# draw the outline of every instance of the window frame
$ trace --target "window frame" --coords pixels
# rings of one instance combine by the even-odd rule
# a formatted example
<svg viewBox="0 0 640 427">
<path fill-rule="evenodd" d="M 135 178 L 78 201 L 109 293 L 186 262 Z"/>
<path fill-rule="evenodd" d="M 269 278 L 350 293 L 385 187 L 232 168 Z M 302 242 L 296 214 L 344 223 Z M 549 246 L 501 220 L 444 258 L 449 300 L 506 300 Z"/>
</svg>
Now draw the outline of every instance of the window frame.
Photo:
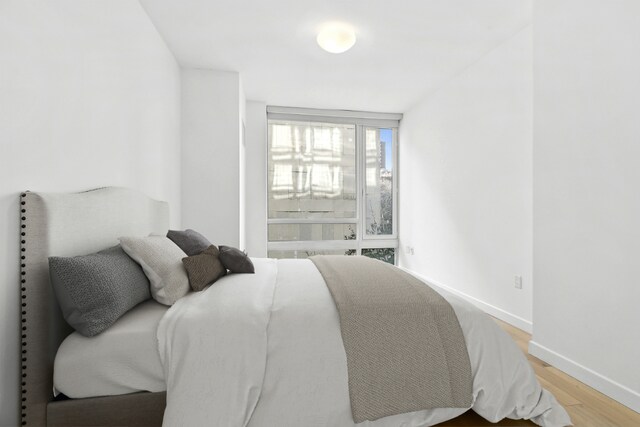
<svg viewBox="0 0 640 427">
<path fill-rule="evenodd" d="M 394 248 L 396 254 L 394 258 L 397 264 L 399 246 L 398 237 L 398 200 L 399 196 L 398 173 L 398 144 L 398 132 L 402 114 L 337 110 L 325 110 L 302 108 L 267 106 L 267 155 L 269 155 L 269 144 L 271 129 L 269 125 L 271 120 L 276 120 L 346 124 L 355 126 L 356 160 L 356 218 L 269 218 L 267 208 L 267 227 L 271 224 L 356 224 L 356 240 L 280 241 L 270 241 L 267 234 L 267 251 L 342 250 L 356 250 L 356 255 L 361 255 L 363 249 Z M 386 235 L 367 235 L 366 230 L 366 175 L 365 132 L 366 128 L 392 129 L 393 182 L 392 187 L 392 234 Z M 267 188 L 267 203 L 269 203 L 268 192 Z"/>
</svg>

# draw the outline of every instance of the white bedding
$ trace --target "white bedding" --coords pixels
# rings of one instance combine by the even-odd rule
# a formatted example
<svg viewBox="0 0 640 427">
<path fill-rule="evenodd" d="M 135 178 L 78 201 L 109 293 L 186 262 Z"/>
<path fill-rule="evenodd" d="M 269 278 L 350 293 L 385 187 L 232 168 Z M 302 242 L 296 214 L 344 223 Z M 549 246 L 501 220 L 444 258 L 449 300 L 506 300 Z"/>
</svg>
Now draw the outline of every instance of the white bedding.
<svg viewBox="0 0 640 427">
<path fill-rule="evenodd" d="M 141 391 L 162 391 L 166 389 L 162 368 L 157 350 L 156 332 L 158 324 L 168 308 L 150 299 L 135 307 L 104 332 L 94 337 L 85 337 L 76 332 L 68 336 L 61 345 L 56 355 L 54 366 L 54 394 L 63 393 L 72 398 L 79 398 L 123 394 Z"/>
<path fill-rule="evenodd" d="M 168 392 L 164 426 L 202 425 L 217 426 L 282 427 L 314 426 L 349 427 L 354 425 L 351 415 L 348 390 L 346 358 L 341 338 L 337 311 L 323 278 L 309 260 L 284 260 L 254 259 L 256 275 L 229 275 L 203 292 L 190 294 L 176 303 L 161 320 L 158 329 L 158 344 Z M 552 427 L 570 425 L 569 417 L 551 394 L 541 388 L 530 365 L 511 338 L 486 315 L 464 301 L 447 295 L 443 295 L 453 306 L 465 336 L 474 375 L 473 409 L 486 419 L 494 422 L 504 418 L 528 418 L 540 425 Z M 358 425 L 371 427 L 424 426 L 436 424 L 465 412 L 467 408 L 447 408 L 397 415 Z"/>
</svg>

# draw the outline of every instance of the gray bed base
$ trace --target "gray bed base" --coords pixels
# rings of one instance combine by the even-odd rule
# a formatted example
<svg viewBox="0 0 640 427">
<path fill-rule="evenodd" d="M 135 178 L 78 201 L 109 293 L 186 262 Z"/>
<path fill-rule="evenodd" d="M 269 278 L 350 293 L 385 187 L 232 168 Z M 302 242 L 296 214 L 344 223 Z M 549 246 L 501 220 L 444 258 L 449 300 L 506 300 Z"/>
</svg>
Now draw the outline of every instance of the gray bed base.
<svg viewBox="0 0 640 427">
<path fill-rule="evenodd" d="M 140 393 L 84 399 L 53 400 L 53 362 L 60 343 L 71 331 L 62 316 L 49 283 L 48 256 L 72 256 L 90 253 L 118 244 L 118 237 L 125 235 L 145 236 L 151 233 L 166 234 L 169 224 L 169 209 L 167 203 L 154 200 L 134 190 L 114 187 L 106 187 L 79 193 L 45 193 L 25 192 L 20 195 L 20 221 L 21 352 L 21 425 L 29 426 L 161 426 L 165 405 L 165 393 Z"/>
<path fill-rule="evenodd" d="M 124 426 L 131 427 L 161 427 L 166 403 L 166 392 L 160 392 L 152 393 L 143 392 L 125 395 L 80 399 L 74 399 L 51 402 L 47 405 L 47 426 L 64 427 Z"/>
</svg>

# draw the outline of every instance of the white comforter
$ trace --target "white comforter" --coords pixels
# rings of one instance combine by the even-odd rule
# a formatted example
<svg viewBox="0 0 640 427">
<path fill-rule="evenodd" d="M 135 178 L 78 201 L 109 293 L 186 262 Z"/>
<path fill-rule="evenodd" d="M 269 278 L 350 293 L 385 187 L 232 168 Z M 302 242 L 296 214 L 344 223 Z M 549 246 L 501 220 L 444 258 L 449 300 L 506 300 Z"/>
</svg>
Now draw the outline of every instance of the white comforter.
<svg viewBox="0 0 640 427">
<path fill-rule="evenodd" d="M 161 320 L 158 330 L 159 350 L 167 384 L 167 404 L 163 426 L 225 426 L 274 427 L 327 426 L 334 427 L 353 426 L 348 390 L 346 357 L 342 342 L 337 311 L 328 289 L 316 268 L 309 260 L 287 260 L 253 259 L 257 274 L 241 274 L 227 276 L 203 292 L 191 294 L 177 302 Z M 570 426 L 569 416 L 551 394 L 541 388 L 527 360 L 509 336 L 486 315 L 464 301 L 445 295 L 457 314 L 467 344 L 474 377 L 474 410 L 486 419 L 495 422 L 505 417 L 530 419 L 542 426 Z M 357 426 L 388 427 L 430 426 L 457 416 L 467 409 L 444 408 L 397 415 L 359 424 Z"/>
</svg>

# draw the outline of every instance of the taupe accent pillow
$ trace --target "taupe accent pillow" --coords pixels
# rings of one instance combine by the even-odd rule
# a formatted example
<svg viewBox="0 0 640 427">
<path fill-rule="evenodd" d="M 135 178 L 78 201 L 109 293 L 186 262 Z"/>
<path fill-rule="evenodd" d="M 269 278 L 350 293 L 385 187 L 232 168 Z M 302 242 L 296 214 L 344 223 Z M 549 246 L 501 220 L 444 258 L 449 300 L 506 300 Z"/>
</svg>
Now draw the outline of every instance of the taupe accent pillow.
<svg viewBox="0 0 640 427">
<path fill-rule="evenodd" d="M 152 235 L 147 237 L 123 237 L 119 239 L 123 249 L 132 259 L 140 264 L 151 285 L 150 289 L 152 297 L 161 304 L 172 305 L 179 299 L 187 294 L 190 289 L 188 277 L 182 263 L 182 259 L 186 254 L 175 244 L 165 236 Z"/>
<path fill-rule="evenodd" d="M 94 336 L 105 330 L 134 306 L 150 298 L 149 283 L 141 267 L 128 256 L 120 246 L 115 246 L 93 254 L 73 257 L 49 257 L 49 270 L 51 283 L 66 322 L 83 336 Z"/>
<path fill-rule="evenodd" d="M 233 273 L 255 273 L 254 265 L 246 253 L 236 248 L 221 245 L 219 248 L 220 253 L 219 258 L 223 265 Z"/>
<path fill-rule="evenodd" d="M 219 258 L 219 251 L 216 246 L 212 245 L 199 254 L 181 259 L 187 272 L 191 288 L 195 291 L 202 291 L 208 285 L 213 283 L 226 274 L 227 270 L 222 264 Z"/>
<path fill-rule="evenodd" d="M 192 229 L 188 229 L 184 231 L 174 230 L 169 230 L 166 236 L 177 245 L 189 256 L 197 255 L 201 253 L 212 245 L 203 235 Z"/>
</svg>

